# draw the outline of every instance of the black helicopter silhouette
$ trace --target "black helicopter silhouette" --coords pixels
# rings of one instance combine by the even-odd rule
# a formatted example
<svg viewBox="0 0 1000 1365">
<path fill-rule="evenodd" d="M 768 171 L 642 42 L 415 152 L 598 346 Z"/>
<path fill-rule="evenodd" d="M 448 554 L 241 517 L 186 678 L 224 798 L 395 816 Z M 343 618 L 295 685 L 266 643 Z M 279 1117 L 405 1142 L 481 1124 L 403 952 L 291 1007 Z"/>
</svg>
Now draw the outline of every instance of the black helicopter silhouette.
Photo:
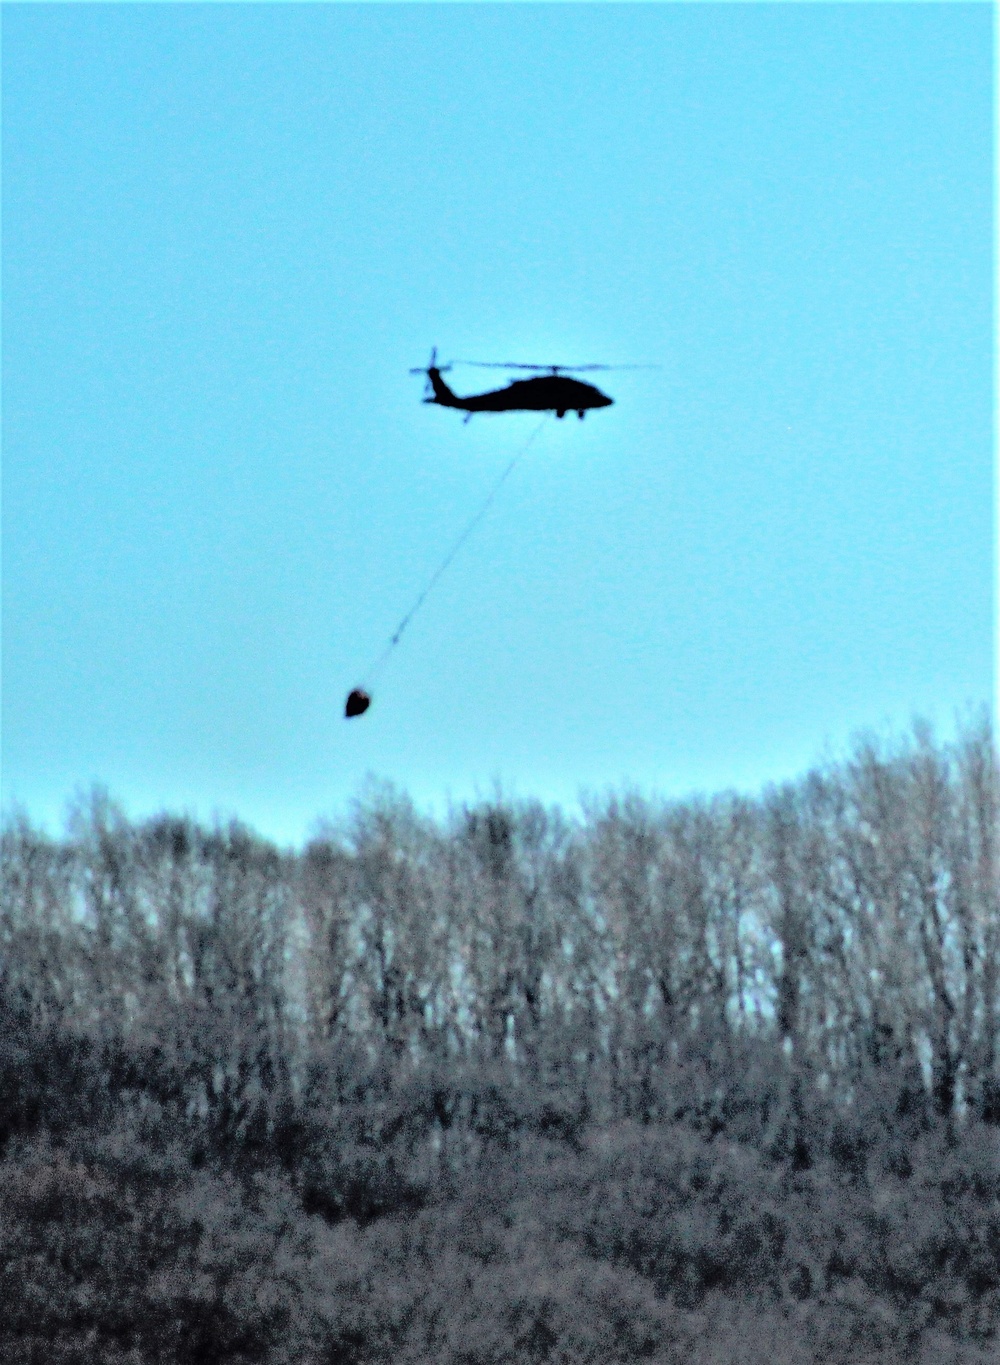
<svg viewBox="0 0 1000 1365">
<path fill-rule="evenodd" d="M 464 410 L 468 421 L 474 412 L 553 411 L 558 418 L 563 418 L 567 411 L 575 411 L 582 421 L 587 410 L 611 406 L 615 401 L 593 385 L 572 377 L 573 373 L 601 370 L 647 368 L 642 366 L 617 366 L 594 364 L 571 366 L 457 361 L 439 367 L 434 347 L 428 367 L 411 369 L 410 374 L 426 374 L 432 393 L 423 402 Z M 505 388 L 462 397 L 455 394 L 441 377 L 454 363 L 484 368 L 538 371 L 533 378 L 511 381 Z"/>
</svg>

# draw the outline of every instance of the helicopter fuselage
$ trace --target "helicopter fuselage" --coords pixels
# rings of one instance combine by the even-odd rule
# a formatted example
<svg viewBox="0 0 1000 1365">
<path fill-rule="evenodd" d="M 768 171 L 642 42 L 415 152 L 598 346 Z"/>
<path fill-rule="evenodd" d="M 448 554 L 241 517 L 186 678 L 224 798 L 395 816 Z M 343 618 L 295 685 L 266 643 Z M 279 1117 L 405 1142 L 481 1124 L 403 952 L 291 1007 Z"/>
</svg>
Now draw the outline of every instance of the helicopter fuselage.
<svg viewBox="0 0 1000 1365">
<path fill-rule="evenodd" d="M 563 374 L 548 374 L 513 381 L 502 389 L 461 397 L 452 392 L 435 366 L 427 371 L 434 394 L 424 402 L 458 409 L 468 412 L 554 411 L 560 419 L 568 411 L 576 411 L 581 419 L 586 410 L 610 406 L 615 401 L 594 386 Z"/>
</svg>

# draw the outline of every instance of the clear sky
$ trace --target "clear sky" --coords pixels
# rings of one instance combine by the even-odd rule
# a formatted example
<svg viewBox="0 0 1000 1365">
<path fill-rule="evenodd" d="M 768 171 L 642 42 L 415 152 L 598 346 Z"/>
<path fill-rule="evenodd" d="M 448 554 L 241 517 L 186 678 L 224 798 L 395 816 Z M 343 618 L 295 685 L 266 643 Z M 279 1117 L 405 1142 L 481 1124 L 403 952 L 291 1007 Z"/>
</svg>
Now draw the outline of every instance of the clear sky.
<svg viewBox="0 0 1000 1365">
<path fill-rule="evenodd" d="M 56 832 L 73 792 L 102 781 L 135 817 L 163 808 L 240 817 L 278 840 L 299 841 L 318 816 L 342 813 L 369 773 L 399 785 L 425 810 L 503 789 L 573 806 L 579 793 L 629 785 L 667 795 L 760 785 L 795 774 L 863 728 L 902 730 L 919 714 L 947 733 L 956 713 L 993 695 L 991 11 L 989 5 L 707 5 L 3 6 L 3 795 Z M 662 369 L 598 376 L 616 406 L 546 426 L 388 661 L 367 716 L 346 723 L 342 704 L 537 419 L 529 415 L 474 417 L 421 405 L 421 377 L 432 344 L 446 357 L 554 362 L 658 362 Z M 449 377 L 461 394 L 494 376 L 458 369 Z"/>
</svg>

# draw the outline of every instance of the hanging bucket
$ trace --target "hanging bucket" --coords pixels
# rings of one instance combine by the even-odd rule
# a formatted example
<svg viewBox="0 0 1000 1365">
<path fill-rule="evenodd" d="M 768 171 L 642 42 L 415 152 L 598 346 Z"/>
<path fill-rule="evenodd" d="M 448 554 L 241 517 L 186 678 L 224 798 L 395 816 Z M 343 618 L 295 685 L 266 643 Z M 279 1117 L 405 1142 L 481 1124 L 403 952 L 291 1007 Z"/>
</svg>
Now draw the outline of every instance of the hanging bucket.
<svg viewBox="0 0 1000 1365">
<path fill-rule="evenodd" d="M 346 700 L 345 709 L 345 717 L 349 719 L 363 714 L 369 707 L 371 703 L 370 695 L 364 689 L 356 688 L 350 692 Z"/>
</svg>

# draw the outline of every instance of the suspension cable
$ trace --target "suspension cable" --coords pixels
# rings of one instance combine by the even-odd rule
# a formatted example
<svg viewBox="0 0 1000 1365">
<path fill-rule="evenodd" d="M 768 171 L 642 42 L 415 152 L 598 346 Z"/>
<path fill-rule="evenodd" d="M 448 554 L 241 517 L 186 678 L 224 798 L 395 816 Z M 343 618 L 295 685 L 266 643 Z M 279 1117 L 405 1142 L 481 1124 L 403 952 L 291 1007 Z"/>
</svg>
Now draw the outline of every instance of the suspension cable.
<svg viewBox="0 0 1000 1365">
<path fill-rule="evenodd" d="M 366 672 L 362 690 L 369 691 L 372 683 L 399 642 L 405 630 L 437 583 L 486 514 L 506 481 L 539 434 L 547 419 L 547 414 L 511 458 L 483 502 L 452 545 L 392 634 L 387 644 Z"/>
</svg>

